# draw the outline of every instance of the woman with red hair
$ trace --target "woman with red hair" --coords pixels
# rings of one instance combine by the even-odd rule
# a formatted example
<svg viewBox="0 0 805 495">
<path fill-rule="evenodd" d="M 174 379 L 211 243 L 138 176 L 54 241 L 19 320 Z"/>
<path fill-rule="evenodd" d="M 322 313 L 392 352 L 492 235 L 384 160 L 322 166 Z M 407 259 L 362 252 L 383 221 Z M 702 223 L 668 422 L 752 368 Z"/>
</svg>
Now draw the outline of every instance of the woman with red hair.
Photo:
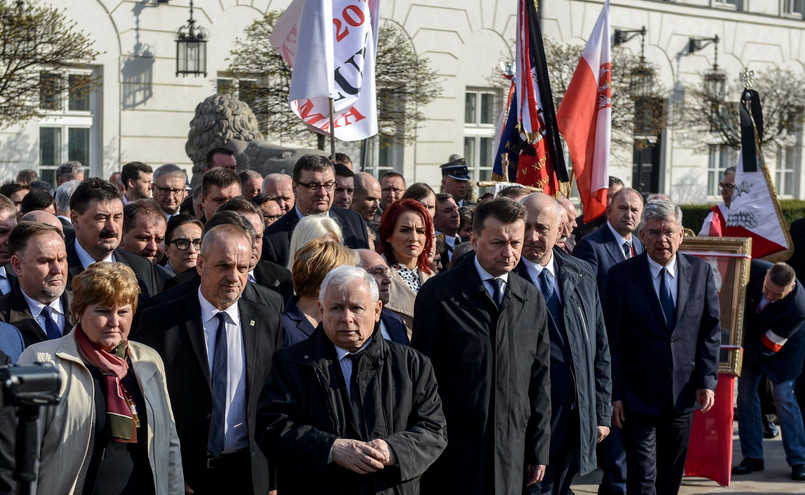
<svg viewBox="0 0 805 495">
<path fill-rule="evenodd" d="M 410 340 L 413 321 L 413 313 L 416 296 L 421 286 L 432 274 L 428 264 L 428 255 L 432 249 L 433 239 L 433 225 L 431 217 L 423 205 L 414 199 L 403 199 L 391 204 L 383 214 L 379 227 L 377 250 L 384 257 L 391 268 L 391 284 L 389 288 L 389 302 L 386 307 L 401 316 L 406 325 Z"/>
</svg>

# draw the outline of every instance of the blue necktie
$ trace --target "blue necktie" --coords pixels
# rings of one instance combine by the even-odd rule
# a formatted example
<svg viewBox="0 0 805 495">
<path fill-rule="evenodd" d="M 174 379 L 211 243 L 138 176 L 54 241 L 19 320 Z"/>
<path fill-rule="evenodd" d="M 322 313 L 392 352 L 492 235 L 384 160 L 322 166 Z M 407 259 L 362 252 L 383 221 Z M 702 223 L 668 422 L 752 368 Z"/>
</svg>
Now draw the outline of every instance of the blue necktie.
<svg viewBox="0 0 805 495">
<path fill-rule="evenodd" d="M 629 241 L 625 241 L 622 246 L 623 251 L 626 259 L 630 259 L 632 257 L 631 248 L 631 244 Z"/>
<path fill-rule="evenodd" d="M 45 320 L 45 331 L 49 339 L 57 339 L 63 336 L 56 322 L 52 319 L 53 308 L 49 306 L 46 306 L 41 310 Z"/>
<path fill-rule="evenodd" d="M 212 383 L 212 393 L 213 403 L 207 448 L 212 457 L 217 457 L 223 452 L 224 446 L 225 416 L 227 397 L 227 344 L 225 323 L 226 319 L 225 313 L 219 311 L 216 315 L 219 323 L 215 338 L 215 346 L 211 379 Z"/>
<path fill-rule="evenodd" d="M 558 297 L 556 294 L 553 283 L 553 276 L 547 268 L 543 268 L 539 275 L 540 283 L 540 287 L 545 299 L 546 306 L 557 326 L 564 329 L 562 313 Z"/>
<path fill-rule="evenodd" d="M 667 269 L 664 266 L 660 271 L 660 301 L 669 329 L 674 326 L 674 316 L 675 308 L 670 288 L 666 280 Z"/>
<path fill-rule="evenodd" d="M 494 290 L 493 294 L 493 298 L 495 302 L 499 309 L 502 305 L 503 301 L 503 280 L 498 278 L 492 278 L 490 279 L 486 280 L 492 284 Z"/>
</svg>

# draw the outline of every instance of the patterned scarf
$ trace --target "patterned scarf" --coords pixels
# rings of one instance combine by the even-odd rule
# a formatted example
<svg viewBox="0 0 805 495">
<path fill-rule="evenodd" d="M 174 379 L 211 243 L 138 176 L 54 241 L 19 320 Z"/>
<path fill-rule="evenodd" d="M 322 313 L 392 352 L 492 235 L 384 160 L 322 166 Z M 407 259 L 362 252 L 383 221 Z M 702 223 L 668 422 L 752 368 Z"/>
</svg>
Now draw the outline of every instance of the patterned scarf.
<svg viewBox="0 0 805 495">
<path fill-rule="evenodd" d="M 115 442 L 128 443 L 137 443 L 136 431 L 140 424 L 135 405 L 130 395 L 120 380 L 128 374 L 129 368 L 127 360 L 128 354 L 128 348 L 126 340 L 110 351 L 106 351 L 88 339 L 80 324 L 78 324 L 75 331 L 76 340 L 85 363 L 89 364 L 101 370 L 105 389 L 107 421 L 110 427 L 110 433 Z"/>
</svg>

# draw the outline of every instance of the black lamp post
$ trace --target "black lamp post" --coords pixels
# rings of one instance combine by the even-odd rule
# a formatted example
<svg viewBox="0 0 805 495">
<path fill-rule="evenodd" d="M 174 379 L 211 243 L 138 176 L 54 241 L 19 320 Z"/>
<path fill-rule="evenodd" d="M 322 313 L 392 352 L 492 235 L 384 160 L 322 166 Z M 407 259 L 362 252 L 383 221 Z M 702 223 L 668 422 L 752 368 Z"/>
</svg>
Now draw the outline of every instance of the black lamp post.
<svg viewBox="0 0 805 495">
<path fill-rule="evenodd" d="M 187 24 L 178 29 L 176 41 L 177 50 L 176 57 L 176 75 L 193 75 L 195 76 L 202 75 L 206 77 L 207 73 L 206 64 L 206 51 L 208 38 L 208 34 L 206 30 L 200 26 L 196 26 L 196 22 L 193 18 L 193 0 L 190 0 L 190 15 Z"/>
<path fill-rule="evenodd" d="M 645 37 L 647 32 L 644 25 L 640 30 L 624 30 L 616 29 L 614 33 L 613 45 L 618 46 L 629 41 L 639 35 L 641 38 L 641 47 L 639 63 L 631 71 L 629 75 L 630 79 L 630 94 L 635 100 L 653 96 L 653 71 L 647 66 L 644 53 L 645 49 Z"/>
<path fill-rule="evenodd" d="M 710 95 L 716 100 L 720 100 L 724 95 L 726 80 L 725 72 L 718 67 L 718 48 L 719 38 L 717 35 L 712 38 L 689 38 L 689 42 L 688 47 L 689 53 L 693 53 L 714 43 L 714 61 L 712 67 L 704 72 L 704 80 L 705 88 Z"/>
</svg>

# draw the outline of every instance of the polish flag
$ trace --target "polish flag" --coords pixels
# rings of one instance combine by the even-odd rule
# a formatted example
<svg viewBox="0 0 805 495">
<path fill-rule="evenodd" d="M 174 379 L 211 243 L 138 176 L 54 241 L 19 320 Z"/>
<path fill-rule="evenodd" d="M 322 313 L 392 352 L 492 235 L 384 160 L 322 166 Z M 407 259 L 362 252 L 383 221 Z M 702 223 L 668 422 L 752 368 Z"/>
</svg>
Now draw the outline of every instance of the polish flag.
<svg viewBox="0 0 805 495">
<path fill-rule="evenodd" d="M 609 27 L 610 3 L 606 0 L 557 113 L 558 127 L 568 146 L 574 173 L 584 209 L 584 221 L 588 222 L 600 216 L 606 210 L 611 130 L 611 65 Z"/>
<path fill-rule="evenodd" d="M 743 153 L 740 153 L 736 167 L 735 188 L 729 210 L 724 236 L 735 237 L 752 237 L 752 259 L 771 257 L 786 259 L 791 253 L 792 243 L 773 184 L 762 159 L 758 159 L 758 165 L 754 171 L 744 170 Z"/>
<path fill-rule="evenodd" d="M 710 208 L 710 212 L 705 219 L 702 227 L 698 235 L 702 236 L 723 237 L 726 226 L 726 220 L 730 211 L 723 202 L 722 202 Z"/>
</svg>

